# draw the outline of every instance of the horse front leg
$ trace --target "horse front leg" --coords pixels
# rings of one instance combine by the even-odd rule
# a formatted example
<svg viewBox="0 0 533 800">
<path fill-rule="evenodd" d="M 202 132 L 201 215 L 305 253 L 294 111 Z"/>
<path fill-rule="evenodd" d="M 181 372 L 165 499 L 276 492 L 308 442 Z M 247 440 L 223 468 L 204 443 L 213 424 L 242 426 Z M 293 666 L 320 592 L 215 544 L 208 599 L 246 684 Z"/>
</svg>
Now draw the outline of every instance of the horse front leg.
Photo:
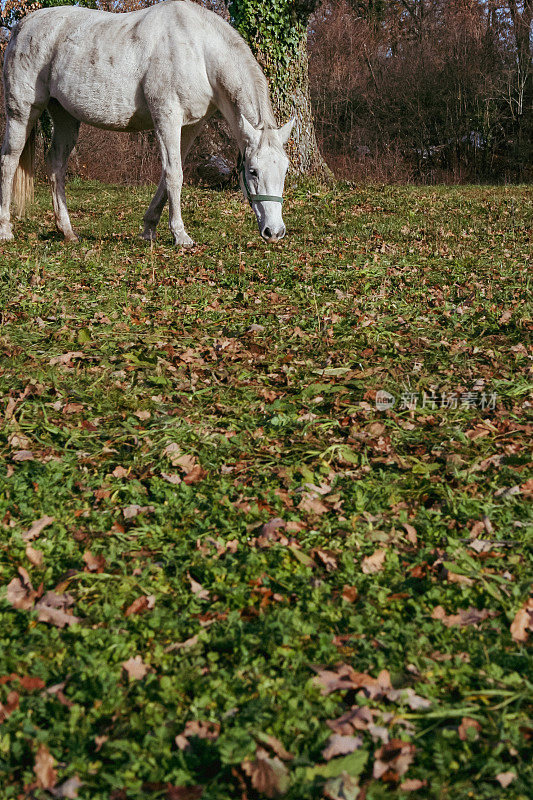
<svg viewBox="0 0 533 800">
<path fill-rule="evenodd" d="M 141 238 L 150 241 L 155 240 L 156 236 L 156 229 L 166 202 L 168 198 L 165 175 L 162 174 L 159 184 L 152 200 L 143 218 L 144 228 Z M 185 162 L 188 153 L 193 143 L 213 113 L 210 108 L 208 112 L 199 122 L 192 125 L 184 126 L 181 131 L 181 151 L 182 167 Z"/>
<path fill-rule="evenodd" d="M 194 246 L 194 242 L 186 233 L 181 213 L 181 194 L 183 182 L 183 172 L 181 154 L 181 118 L 175 113 L 164 115 L 155 125 L 156 134 L 160 145 L 163 176 L 169 201 L 169 226 L 176 245 L 189 248 Z"/>
</svg>

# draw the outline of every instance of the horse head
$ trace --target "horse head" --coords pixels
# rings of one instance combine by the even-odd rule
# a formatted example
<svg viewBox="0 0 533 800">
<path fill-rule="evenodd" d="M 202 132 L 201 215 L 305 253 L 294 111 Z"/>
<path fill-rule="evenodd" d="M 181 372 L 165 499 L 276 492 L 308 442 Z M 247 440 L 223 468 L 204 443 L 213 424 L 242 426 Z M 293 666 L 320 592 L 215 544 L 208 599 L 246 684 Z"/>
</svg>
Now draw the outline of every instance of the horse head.
<svg viewBox="0 0 533 800">
<path fill-rule="evenodd" d="M 276 243 L 285 236 L 286 230 L 282 215 L 283 196 L 284 184 L 289 162 L 284 150 L 284 146 L 288 140 L 294 124 L 294 118 L 280 128 L 267 128 L 258 130 L 243 116 L 241 121 L 243 144 L 238 166 L 240 183 L 245 198 L 250 204 L 256 216 L 260 234 L 267 243 Z"/>
</svg>

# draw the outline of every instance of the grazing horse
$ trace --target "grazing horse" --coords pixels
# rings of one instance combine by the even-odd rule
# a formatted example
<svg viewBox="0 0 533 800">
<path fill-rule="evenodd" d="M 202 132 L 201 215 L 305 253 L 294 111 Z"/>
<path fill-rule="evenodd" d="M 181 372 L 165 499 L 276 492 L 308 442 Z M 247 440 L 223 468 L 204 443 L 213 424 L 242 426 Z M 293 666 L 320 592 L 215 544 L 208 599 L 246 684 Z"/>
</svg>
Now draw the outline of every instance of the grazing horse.
<svg viewBox="0 0 533 800">
<path fill-rule="evenodd" d="M 71 6 L 42 9 L 28 15 L 16 26 L 5 53 L 4 77 L 7 124 L 1 159 L 0 239 L 13 239 L 10 218 L 11 195 L 21 214 L 33 187 L 34 126 L 45 108 L 53 119 L 53 138 L 46 159 L 57 229 L 69 240 L 77 240 L 68 215 L 65 194 L 65 179 L 68 157 L 75 146 L 81 122 L 105 129 L 121 131 L 154 130 L 160 150 L 163 175 L 144 218 L 143 238 L 153 240 L 165 202 L 169 200 L 169 225 L 176 245 L 189 247 L 195 244 L 185 231 L 181 213 L 182 166 L 189 149 L 207 120 L 219 109 L 227 121 L 240 149 L 239 176 L 243 193 L 256 214 L 260 234 L 266 242 L 277 242 L 286 234 L 282 216 L 283 191 L 288 162 L 284 149 L 295 121 L 277 127 L 264 74 L 242 37 L 220 16 L 187 0 L 170 0 L 142 10 L 118 14 Z"/>
</svg>

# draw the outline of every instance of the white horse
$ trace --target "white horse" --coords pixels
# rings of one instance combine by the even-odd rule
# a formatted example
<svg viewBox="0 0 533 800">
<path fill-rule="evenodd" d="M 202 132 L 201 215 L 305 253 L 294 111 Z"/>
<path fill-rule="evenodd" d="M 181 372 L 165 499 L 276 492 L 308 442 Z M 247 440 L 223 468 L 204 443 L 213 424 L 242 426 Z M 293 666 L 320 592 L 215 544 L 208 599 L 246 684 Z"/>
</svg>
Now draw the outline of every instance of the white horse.
<svg viewBox="0 0 533 800">
<path fill-rule="evenodd" d="M 283 190 L 288 163 L 284 150 L 295 120 L 277 128 L 263 72 L 242 37 L 218 15 L 188 0 L 171 0 L 139 11 L 117 14 L 71 6 L 42 9 L 28 15 L 16 26 L 5 53 L 4 76 L 7 125 L 1 154 L 0 239 L 13 239 L 10 218 L 11 195 L 21 213 L 33 186 L 34 125 L 46 107 L 53 120 L 53 139 L 45 161 L 50 178 L 56 226 L 67 240 L 76 240 L 66 207 L 65 178 L 68 158 L 76 143 L 80 121 L 101 128 L 123 131 L 155 130 L 162 161 L 162 179 L 144 217 L 143 239 L 153 240 L 164 205 L 169 200 L 169 226 L 177 245 L 189 247 L 195 244 L 185 231 L 181 213 L 182 164 L 193 142 L 208 119 L 219 109 L 228 123 L 240 149 L 239 167 L 241 187 L 256 215 L 260 233 L 267 242 L 278 242 L 286 233 L 282 217 Z"/>
</svg>

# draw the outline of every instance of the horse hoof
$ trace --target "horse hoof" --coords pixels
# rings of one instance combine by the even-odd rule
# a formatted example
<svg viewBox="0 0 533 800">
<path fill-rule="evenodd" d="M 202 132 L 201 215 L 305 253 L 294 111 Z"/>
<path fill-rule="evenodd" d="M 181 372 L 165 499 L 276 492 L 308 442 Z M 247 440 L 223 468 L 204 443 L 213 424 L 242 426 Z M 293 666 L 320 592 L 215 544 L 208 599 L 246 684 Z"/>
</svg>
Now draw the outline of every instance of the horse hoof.
<svg viewBox="0 0 533 800">
<path fill-rule="evenodd" d="M 157 236 L 156 231 L 146 230 L 139 234 L 139 238 L 146 241 L 150 242 L 154 242 L 156 240 Z"/>
<path fill-rule="evenodd" d="M 11 230 L 12 229 L 5 229 L 1 230 L 0 228 L 0 240 L 7 241 L 12 241 L 14 238 L 14 236 Z"/>
<path fill-rule="evenodd" d="M 177 235 L 175 238 L 175 245 L 182 248 L 186 249 L 190 249 L 194 248 L 196 243 L 186 234 L 182 234 L 178 237 Z"/>
<path fill-rule="evenodd" d="M 74 233 L 70 234 L 64 236 L 66 242 L 74 243 L 79 242 L 79 237 Z"/>
</svg>

